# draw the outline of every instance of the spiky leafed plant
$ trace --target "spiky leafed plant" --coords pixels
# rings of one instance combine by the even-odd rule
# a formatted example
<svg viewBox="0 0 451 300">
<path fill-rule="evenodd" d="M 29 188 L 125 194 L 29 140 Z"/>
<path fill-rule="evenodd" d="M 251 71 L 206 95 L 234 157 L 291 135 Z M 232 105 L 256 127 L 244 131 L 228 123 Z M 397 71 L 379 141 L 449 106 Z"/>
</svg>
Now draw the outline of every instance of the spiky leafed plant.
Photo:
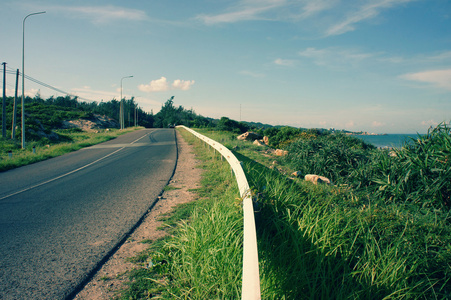
<svg viewBox="0 0 451 300">
<path fill-rule="evenodd" d="M 378 186 L 376 191 L 388 200 L 419 203 L 423 206 L 451 206 L 451 162 L 450 158 L 451 150 L 451 130 L 445 123 L 441 123 L 437 127 L 430 129 L 426 135 L 419 135 L 409 143 L 400 149 L 394 149 L 395 156 L 384 160 L 391 162 L 382 167 L 380 164 L 385 162 L 381 160 L 378 166 L 380 171 L 374 176 L 373 180 Z"/>
<path fill-rule="evenodd" d="M 350 175 L 356 170 L 367 164 L 371 156 L 371 150 L 376 147 L 365 143 L 361 140 L 354 137 L 350 137 L 339 133 L 333 134 L 310 135 L 302 136 L 288 147 L 289 154 L 286 159 L 291 168 L 300 171 L 304 174 L 316 174 L 325 176 L 337 183 L 348 183 Z"/>
</svg>

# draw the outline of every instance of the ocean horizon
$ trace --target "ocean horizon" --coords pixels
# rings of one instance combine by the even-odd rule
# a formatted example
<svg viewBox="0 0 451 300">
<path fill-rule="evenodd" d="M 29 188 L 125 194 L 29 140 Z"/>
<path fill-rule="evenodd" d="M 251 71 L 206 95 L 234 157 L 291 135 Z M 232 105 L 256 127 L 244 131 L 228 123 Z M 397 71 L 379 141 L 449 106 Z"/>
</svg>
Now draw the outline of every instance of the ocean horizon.
<svg viewBox="0 0 451 300">
<path fill-rule="evenodd" d="M 411 138 L 417 139 L 418 134 L 386 134 L 384 135 L 353 135 L 353 136 L 361 139 L 368 143 L 369 143 L 379 148 L 401 148 L 406 143 L 411 142 Z"/>
</svg>

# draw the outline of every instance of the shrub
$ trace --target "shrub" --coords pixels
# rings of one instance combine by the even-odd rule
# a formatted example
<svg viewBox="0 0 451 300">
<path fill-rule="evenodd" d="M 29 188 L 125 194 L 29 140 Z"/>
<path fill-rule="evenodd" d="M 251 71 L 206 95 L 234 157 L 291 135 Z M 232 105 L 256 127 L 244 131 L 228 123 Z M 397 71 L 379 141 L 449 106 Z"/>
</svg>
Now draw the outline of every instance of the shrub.
<svg viewBox="0 0 451 300">
<path fill-rule="evenodd" d="M 373 164 L 377 171 L 374 175 L 373 181 L 377 184 L 374 192 L 378 193 L 382 197 L 394 201 L 419 203 L 424 206 L 429 206 L 431 205 L 440 207 L 444 205 L 451 207 L 451 163 L 450 159 L 451 149 L 451 141 L 450 128 L 445 124 L 441 124 L 434 128 L 429 130 L 425 136 L 418 135 L 417 140 L 413 139 L 411 143 L 407 143 L 400 149 L 394 149 L 395 156 L 391 157 L 386 157 Z"/>
<path fill-rule="evenodd" d="M 241 122 L 238 122 L 234 120 L 232 120 L 226 117 L 222 117 L 219 121 L 217 125 L 217 130 L 220 130 L 233 132 L 239 134 L 243 133 L 249 130 L 249 126 Z"/>
<path fill-rule="evenodd" d="M 350 137 L 340 133 L 332 134 L 328 134 L 309 133 L 304 131 L 300 134 L 300 138 L 295 142 L 292 143 L 287 147 L 289 154 L 285 159 L 291 168 L 300 171 L 304 174 L 316 174 L 328 177 L 333 181 L 339 183 L 348 183 L 348 177 L 356 169 L 366 165 L 370 159 L 371 155 L 371 151 L 374 147 L 354 137 Z"/>
</svg>

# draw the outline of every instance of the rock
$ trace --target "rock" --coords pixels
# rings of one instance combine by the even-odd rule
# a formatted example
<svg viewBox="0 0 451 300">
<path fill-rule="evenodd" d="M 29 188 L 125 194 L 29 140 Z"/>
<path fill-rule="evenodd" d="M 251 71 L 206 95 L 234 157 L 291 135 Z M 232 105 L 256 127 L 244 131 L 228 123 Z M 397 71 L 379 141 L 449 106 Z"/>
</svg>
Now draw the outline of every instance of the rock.
<svg viewBox="0 0 451 300">
<path fill-rule="evenodd" d="M 255 145 L 260 146 L 267 146 L 261 141 L 263 140 L 256 140 L 252 143 Z"/>
<path fill-rule="evenodd" d="M 242 134 L 237 137 L 238 140 L 250 140 L 248 141 L 258 140 L 262 139 L 262 136 L 256 133 L 252 132 L 247 132 L 243 134 Z"/>
<path fill-rule="evenodd" d="M 297 177 L 301 176 L 303 174 L 299 171 L 296 171 L 294 172 L 290 175 Z"/>
<path fill-rule="evenodd" d="M 321 183 L 330 184 L 331 184 L 330 180 L 327 178 L 326 177 L 312 174 L 308 174 L 303 178 L 307 181 L 309 181 L 315 184 Z"/>
<path fill-rule="evenodd" d="M 275 152 L 275 150 L 270 148 L 268 148 L 265 152 L 265 154 L 274 154 Z"/>
<path fill-rule="evenodd" d="M 92 132 L 99 131 L 99 129 L 112 128 L 120 128 L 119 123 L 113 119 L 106 116 L 96 115 L 98 114 L 94 114 L 88 119 L 83 119 L 64 121 L 63 124 L 63 128 L 78 128 L 82 130 Z"/>
<path fill-rule="evenodd" d="M 276 149 L 274 153 L 276 156 L 284 156 L 288 154 L 288 151 L 279 149 Z"/>
<path fill-rule="evenodd" d="M 266 136 L 263 137 L 263 141 L 268 147 L 269 145 L 269 138 Z"/>
</svg>

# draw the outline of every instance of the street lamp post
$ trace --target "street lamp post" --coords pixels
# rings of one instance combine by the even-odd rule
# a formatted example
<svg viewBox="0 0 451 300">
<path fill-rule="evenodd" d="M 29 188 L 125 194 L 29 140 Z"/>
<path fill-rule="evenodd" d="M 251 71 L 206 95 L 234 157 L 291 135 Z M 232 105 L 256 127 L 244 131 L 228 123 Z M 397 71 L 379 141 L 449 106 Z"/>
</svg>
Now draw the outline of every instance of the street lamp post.
<svg viewBox="0 0 451 300">
<path fill-rule="evenodd" d="M 125 120 L 124 111 L 124 106 L 122 96 L 122 80 L 126 78 L 131 78 L 134 76 L 124 76 L 126 77 L 122 77 L 121 79 L 120 94 L 121 92 L 120 101 L 120 126 L 121 130 L 123 130 L 125 126 L 124 123 L 125 125 L 124 118 Z"/>
<path fill-rule="evenodd" d="M 137 127 L 137 121 L 138 123 L 137 116 L 138 116 L 137 103 L 135 103 L 134 108 L 134 127 Z"/>
<path fill-rule="evenodd" d="M 134 101 L 134 117 L 133 115 L 134 121 L 134 127 L 138 126 L 137 125 L 137 118 L 138 110 L 138 106 L 137 102 L 135 103 Z M 134 97 L 134 100 L 138 99 L 136 98 L 138 97 Z"/>
<path fill-rule="evenodd" d="M 25 33 L 25 22 L 28 17 L 34 15 L 46 13 L 44 10 L 43 12 L 39 12 L 28 14 L 23 20 L 23 38 L 22 59 L 22 87 L 21 108 L 21 114 L 22 122 L 21 126 L 22 134 L 22 149 L 26 148 L 25 147 L 25 120 L 24 99 L 24 89 L 25 91 L 24 84 L 25 76 L 24 65 L 24 61 Z"/>
</svg>

